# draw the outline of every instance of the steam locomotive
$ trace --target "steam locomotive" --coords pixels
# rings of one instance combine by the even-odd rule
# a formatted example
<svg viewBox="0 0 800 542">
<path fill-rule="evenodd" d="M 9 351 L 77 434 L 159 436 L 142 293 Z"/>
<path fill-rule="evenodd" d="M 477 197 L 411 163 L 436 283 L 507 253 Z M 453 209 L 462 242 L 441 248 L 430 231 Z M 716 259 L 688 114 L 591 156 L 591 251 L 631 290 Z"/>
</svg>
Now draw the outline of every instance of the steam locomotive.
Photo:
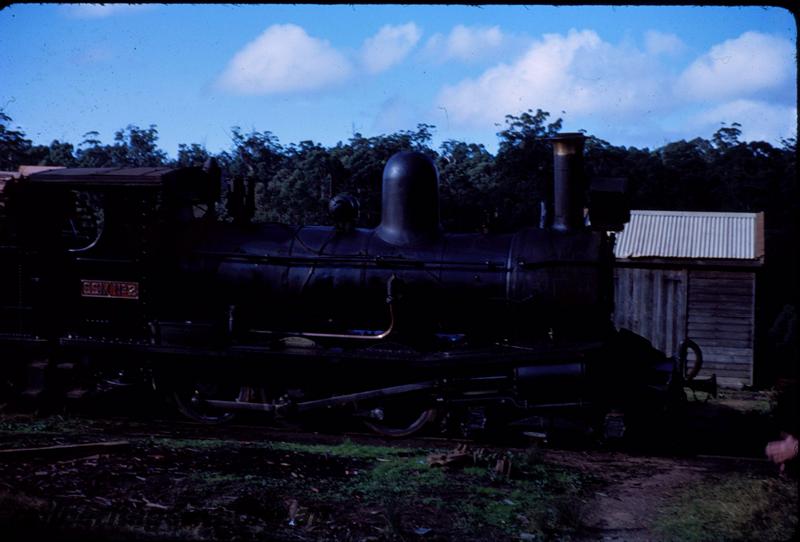
<svg viewBox="0 0 800 542">
<path fill-rule="evenodd" d="M 583 135 L 562 133 L 552 139 L 555 175 L 549 222 L 508 234 L 448 233 L 440 225 L 437 170 L 430 159 L 420 152 L 398 152 L 384 166 L 381 222 L 374 230 L 355 227 L 359 203 L 347 194 L 334 197 L 329 204 L 335 226 L 256 224 L 247 219 L 254 189 L 237 179 L 227 195 L 234 222 L 217 221 L 214 210 L 220 196 L 221 172 L 212 160 L 202 168 L 56 169 L 31 175 L 6 186 L 4 239 L 0 239 L 0 351 L 4 380 L 27 397 L 60 393 L 79 395 L 102 384 L 125 385 L 142 378 L 167 391 L 183 414 L 211 424 L 228 420 L 240 410 L 290 418 L 323 410 L 355 417 L 383 436 L 405 436 L 421 430 L 435 420 L 454 420 L 459 427 L 483 425 L 490 413 L 502 412 L 505 419 L 528 419 L 550 411 L 584 411 L 607 432 L 621 431 L 613 423 L 680 401 L 685 386 L 699 369 L 700 351 L 692 342 L 683 345 L 681 359 L 668 359 L 639 336 L 613 327 L 613 238 L 629 217 L 621 182 L 602 178 L 588 186 L 583 177 Z M 699 361 L 688 371 L 685 358 L 691 348 Z"/>
</svg>

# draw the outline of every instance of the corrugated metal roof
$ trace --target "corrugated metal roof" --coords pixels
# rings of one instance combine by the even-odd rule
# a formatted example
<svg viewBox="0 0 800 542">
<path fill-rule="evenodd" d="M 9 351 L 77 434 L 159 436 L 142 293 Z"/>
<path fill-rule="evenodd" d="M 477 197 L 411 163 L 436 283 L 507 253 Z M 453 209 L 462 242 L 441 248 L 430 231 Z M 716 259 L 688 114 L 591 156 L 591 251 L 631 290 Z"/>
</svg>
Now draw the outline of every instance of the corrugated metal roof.
<svg viewBox="0 0 800 542">
<path fill-rule="evenodd" d="M 754 260 L 763 256 L 763 213 L 733 213 L 632 210 L 630 221 L 618 235 L 615 250 L 617 258 L 680 258 L 703 259 L 735 259 Z"/>
</svg>

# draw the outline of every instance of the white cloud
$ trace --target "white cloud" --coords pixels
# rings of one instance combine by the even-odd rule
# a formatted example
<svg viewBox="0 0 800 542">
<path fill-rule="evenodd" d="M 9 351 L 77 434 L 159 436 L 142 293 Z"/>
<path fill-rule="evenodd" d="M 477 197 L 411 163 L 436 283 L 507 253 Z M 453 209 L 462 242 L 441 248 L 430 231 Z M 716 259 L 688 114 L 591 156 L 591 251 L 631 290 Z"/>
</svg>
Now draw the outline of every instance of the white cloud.
<svg viewBox="0 0 800 542">
<path fill-rule="evenodd" d="M 117 15 L 127 15 L 149 10 L 157 6 L 142 4 L 135 5 L 129 4 L 75 4 L 70 6 L 66 6 L 66 12 L 70 17 L 89 19 L 104 18 Z"/>
<path fill-rule="evenodd" d="M 787 106 L 768 103 L 762 101 L 739 99 L 718 106 L 702 112 L 692 117 L 687 124 L 689 129 L 700 133 L 711 134 L 720 128 L 722 121 L 730 125 L 735 121 L 741 124 L 741 139 L 747 141 L 765 141 L 775 144 L 779 143 L 781 138 L 797 138 L 797 108 L 793 106 Z"/>
<path fill-rule="evenodd" d="M 245 94 L 264 94 L 314 90 L 343 81 L 350 75 L 352 68 L 349 61 L 326 41 L 309 36 L 302 27 L 291 24 L 271 26 L 258 37 L 234 55 L 217 83 L 224 89 Z"/>
<path fill-rule="evenodd" d="M 443 87 L 439 95 L 437 105 L 448 109 L 450 121 L 460 125 L 478 126 L 502 121 L 506 114 L 516 114 L 529 108 L 540 108 L 555 114 L 564 110 L 571 116 L 599 113 L 619 117 L 630 117 L 652 109 L 668 107 L 668 86 L 656 59 L 637 50 L 622 46 L 615 46 L 605 42 L 592 30 L 577 31 L 573 29 L 565 36 L 558 34 L 547 34 L 539 41 L 534 42 L 520 58 L 511 64 L 501 64 L 487 70 L 476 79 L 467 79 L 455 85 Z"/>
<path fill-rule="evenodd" d="M 498 48 L 503 44 L 505 37 L 498 26 L 488 27 L 467 27 L 463 25 L 456 25 L 447 36 L 440 33 L 433 35 L 427 42 L 425 48 L 428 53 L 442 61 L 453 59 L 465 61 L 471 61 L 485 56 Z"/>
<path fill-rule="evenodd" d="M 709 99 L 716 100 L 750 96 L 757 92 L 779 88 L 796 77 L 795 48 L 789 40 L 757 32 L 746 32 L 736 39 L 728 40 L 711 48 L 709 52 L 696 60 L 680 75 L 675 91 L 684 98 L 699 100 Z"/>
<path fill-rule="evenodd" d="M 654 30 L 650 30 L 645 33 L 645 48 L 648 53 L 656 55 L 661 54 L 674 54 L 682 52 L 687 47 L 677 35 L 670 33 L 666 33 Z"/>
<path fill-rule="evenodd" d="M 385 25 L 373 36 L 366 39 L 362 47 L 361 60 L 366 70 L 371 73 L 379 73 L 402 61 L 418 42 L 422 33 L 415 23 L 411 22 L 403 25 Z"/>
</svg>

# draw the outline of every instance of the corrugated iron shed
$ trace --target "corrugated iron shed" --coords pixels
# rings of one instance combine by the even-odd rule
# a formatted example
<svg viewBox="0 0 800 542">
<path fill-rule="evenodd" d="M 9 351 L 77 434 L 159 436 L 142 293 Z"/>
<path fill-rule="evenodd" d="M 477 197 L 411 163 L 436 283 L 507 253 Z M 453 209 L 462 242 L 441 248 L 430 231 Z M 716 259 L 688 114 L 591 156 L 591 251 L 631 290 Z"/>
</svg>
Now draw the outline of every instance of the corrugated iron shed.
<svg viewBox="0 0 800 542">
<path fill-rule="evenodd" d="M 756 320 L 756 284 L 758 273 L 764 262 L 764 213 L 733 213 L 633 210 L 630 221 L 618 235 L 615 250 L 617 257 L 615 273 L 615 324 L 644 336 L 660 349 L 673 355 L 683 339 L 690 338 L 700 345 L 705 359 L 701 376 L 716 374 L 721 385 L 753 385 L 754 379 Z"/>
<path fill-rule="evenodd" d="M 640 258 L 664 258 L 758 260 L 764 257 L 764 236 L 763 213 L 736 213 L 632 210 L 630 221 L 618 235 L 615 251 L 617 258 L 633 259 Z"/>
</svg>

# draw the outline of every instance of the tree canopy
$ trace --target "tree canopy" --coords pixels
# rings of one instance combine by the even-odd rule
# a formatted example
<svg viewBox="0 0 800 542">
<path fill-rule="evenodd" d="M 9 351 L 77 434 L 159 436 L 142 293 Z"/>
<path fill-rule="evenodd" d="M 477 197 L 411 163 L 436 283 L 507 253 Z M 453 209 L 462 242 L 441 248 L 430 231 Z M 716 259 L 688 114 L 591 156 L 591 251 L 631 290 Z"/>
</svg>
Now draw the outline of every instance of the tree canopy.
<svg viewBox="0 0 800 542">
<path fill-rule="evenodd" d="M 448 229 L 468 231 L 513 229 L 538 222 L 539 202 L 551 195 L 552 153 L 548 138 L 561 131 L 562 119 L 550 120 L 550 114 L 539 109 L 506 116 L 504 125 L 497 134 L 499 145 L 495 156 L 479 144 L 447 139 L 435 150 L 431 145 L 435 125 L 419 124 L 417 129 L 370 137 L 356 133 L 347 141 L 328 148 L 311 140 L 283 146 L 271 131 L 243 131 L 238 126 L 231 129 L 231 148 L 215 154 L 196 143 L 182 143 L 174 160 L 159 148 L 157 125 L 142 128 L 132 124 L 115 132 L 112 144 L 102 144 L 97 131 L 86 132 L 78 144 L 55 140 L 48 145 L 34 144 L 4 111 L 0 110 L 0 170 L 15 170 L 22 164 L 76 167 L 200 166 L 210 157 L 216 157 L 229 180 L 238 177 L 254 185 L 256 194 L 255 220 L 324 224 L 326 201 L 337 193 L 350 193 L 361 200 L 361 226 L 374 226 L 380 218 L 380 190 L 383 167 L 389 157 L 400 150 L 419 150 L 434 159 L 440 172 L 442 216 Z M 587 176 L 623 176 L 629 178 L 634 208 L 721 211 L 765 211 L 777 223 L 786 223 L 798 213 L 795 177 L 796 140 L 784 140 L 779 148 L 766 142 L 741 142 L 741 124 L 722 125 L 710 138 L 674 141 L 654 150 L 617 146 L 587 134 L 585 157 Z"/>
</svg>

